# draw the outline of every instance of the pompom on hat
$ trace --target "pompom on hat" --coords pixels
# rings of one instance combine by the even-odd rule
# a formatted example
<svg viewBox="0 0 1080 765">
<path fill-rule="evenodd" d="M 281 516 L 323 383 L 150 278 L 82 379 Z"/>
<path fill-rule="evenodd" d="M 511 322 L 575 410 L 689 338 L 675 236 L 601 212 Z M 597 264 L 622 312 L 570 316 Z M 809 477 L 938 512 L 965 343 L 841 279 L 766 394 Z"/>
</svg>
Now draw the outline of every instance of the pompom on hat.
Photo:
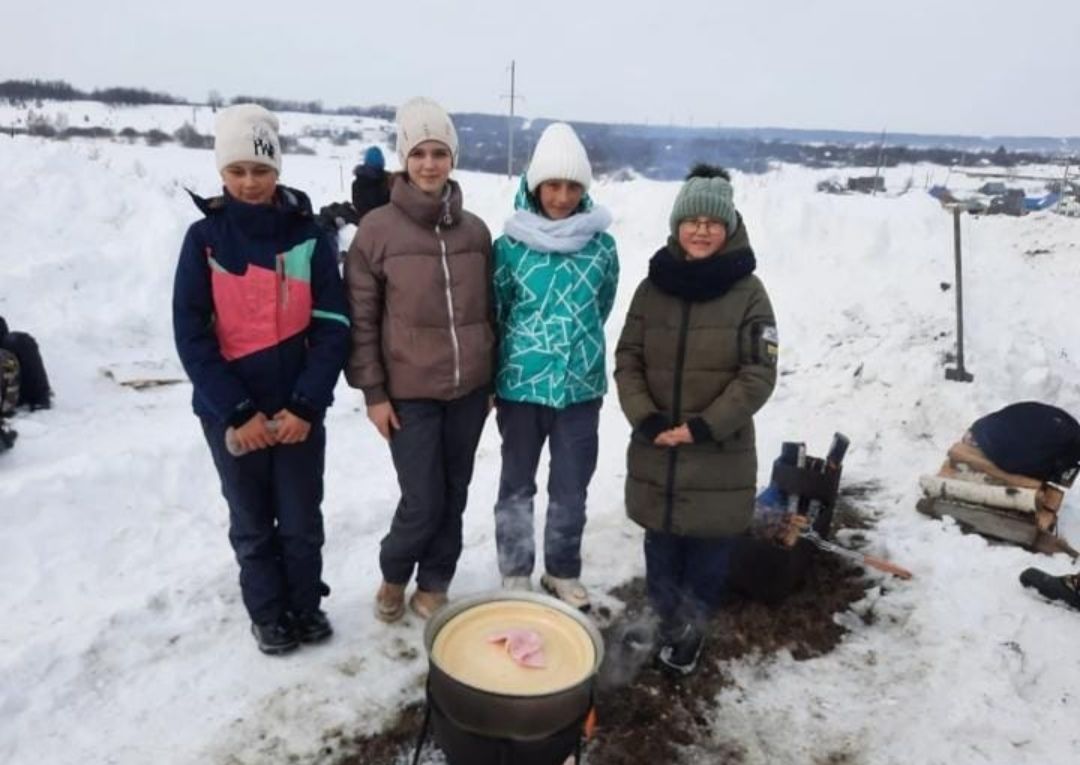
<svg viewBox="0 0 1080 765">
<path fill-rule="evenodd" d="M 677 236 L 679 221 L 701 217 L 706 217 L 723 221 L 729 237 L 734 233 L 738 223 L 738 215 L 733 202 L 733 190 L 728 172 L 718 167 L 702 164 L 694 167 L 677 194 L 669 220 L 671 233 Z"/>
<path fill-rule="evenodd" d="M 529 192 L 533 194 L 541 183 L 552 180 L 567 180 L 579 183 L 587 192 L 592 180 L 592 171 L 585 147 L 571 126 L 565 123 L 553 123 L 544 130 L 536 145 L 526 175 L 526 179 Z"/>
<path fill-rule="evenodd" d="M 447 112 L 436 101 L 423 97 L 416 97 L 404 103 L 398 108 L 395 119 L 397 131 L 396 148 L 402 167 L 406 167 L 406 160 L 411 151 L 419 144 L 431 140 L 442 143 L 450 149 L 454 166 L 457 167 L 459 145 L 456 130 Z"/>
<path fill-rule="evenodd" d="M 234 105 L 221 110 L 216 117 L 214 149 L 219 172 L 230 164 L 237 162 L 252 162 L 270 166 L 280 174 L 282 161 L 278 119 L 272 112 L 257 104 L 248 103 Z"/>
</svg>

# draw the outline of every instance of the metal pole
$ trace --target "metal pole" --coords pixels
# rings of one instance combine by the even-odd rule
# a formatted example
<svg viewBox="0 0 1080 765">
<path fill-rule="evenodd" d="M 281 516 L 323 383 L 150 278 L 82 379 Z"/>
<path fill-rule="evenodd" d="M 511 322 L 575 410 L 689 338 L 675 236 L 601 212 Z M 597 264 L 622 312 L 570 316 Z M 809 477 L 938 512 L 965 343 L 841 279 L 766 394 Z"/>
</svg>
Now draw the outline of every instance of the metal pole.
<svg viewBox="0 0 1080 765">
<path fill-rule="evenodd" d="M 515 68 L 516 62 L 512 59 L 510 70 L 510 110 L 508 124 L 508 178 L 513 178 L 514 129 L 515 82 Z"/>
<path fill-rule="evenodd" d="M 955 369 L 946 368 L 945 373 L 946 379 L 954 381 L 969 382 L 973 381 L 973 375 L 966 370 L 964 364 L 964 342 L 962 280 L 961 231 L 961 209 L 958 205 L 953 207 L 954 237 L 956 285 L 957 345 L 957 365 Z"/>
</svg>

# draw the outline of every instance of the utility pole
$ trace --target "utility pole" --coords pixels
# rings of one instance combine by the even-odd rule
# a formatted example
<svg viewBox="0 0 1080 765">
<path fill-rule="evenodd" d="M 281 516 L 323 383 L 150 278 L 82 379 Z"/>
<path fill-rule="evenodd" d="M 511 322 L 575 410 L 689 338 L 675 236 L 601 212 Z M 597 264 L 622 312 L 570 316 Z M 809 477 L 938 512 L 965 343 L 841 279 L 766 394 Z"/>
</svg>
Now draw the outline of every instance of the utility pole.
<svg viewBox="0 0 1080 765">
<path fill-rule="evenodd" d="M 512 60 L 510 68 L 510 91 L 509 100 L 510 106 L 507 130 L 508 134 L 508 167 L 507 172 L 508 178 L 513 178 L 514 144 L 514 119 L 516 94 L 515 89 L 515 77 L 516 61 Z"/>
</svg>

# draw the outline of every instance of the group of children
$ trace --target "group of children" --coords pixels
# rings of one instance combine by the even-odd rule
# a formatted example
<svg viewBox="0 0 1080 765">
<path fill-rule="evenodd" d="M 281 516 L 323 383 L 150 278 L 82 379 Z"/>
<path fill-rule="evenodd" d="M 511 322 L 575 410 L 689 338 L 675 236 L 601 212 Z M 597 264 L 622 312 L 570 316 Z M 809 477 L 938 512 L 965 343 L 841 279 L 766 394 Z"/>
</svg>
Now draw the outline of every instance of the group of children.
<svg viewBox="0 0 1080 765">
<path fill-rule="evenodd" d="M 225 188 L 219 197 L 194 200 L 205 217 L 190 227 L 181 252 L 174 292 L 175 335 L 180 357 L 194 385 L 194 402 L 230 508 L 230 540 L 240 565 L 240 585 L 259 649 L 273 655 L 328 638 L 333 631 L 319 604 L 329 590 L 321 579 L 324 418 L 339 371 L 364 395 L 369 420 L 388 443 L 402 495 L 380 548 L 381 585 L 375 596 L 375 616 L 388 623 L 400 619 L 408 608 L 425 619 L 444 603 L 462 550 L 462 523 L 477 445 L 492 405 L 502 439 L 502 467 L 494 512 L 499 571 L 506 589 L 532 590 L 536 556 L 532 513 L 538 465 L 545 442 L 550 454 L 541 588 L 576 608 L 589 609 L 589 594 L 579 578 L 588 486 L 597 464 L 599 410 L 608 385 L 604 325 L 614 305 L 620 267 L 609 213 L 588 195 L 593 176 L 585 147 L 570 126 L 556 122 L 542 133 L 515 197 L 513 214 L 494 244 L 486 224 L 464 208 L 462 187 L 450 177 L 458 159 L 459 141 L 450 116 L 434 101 L 416 97 L 398 109 L 396 148 L 402 171 L 390 175 L 388 202 L 363 215 L 340 276 L 334 247 L 316 226 L 306 195 L 279 183 L 281 156 L 277 119 L 253 103 L 229 107 L 218 114 L 214 151 Z M 660 622 L 660 662 L 679 673 L 695 668 L 709 611 L 723 594 L 731 538 L 747 529 L 753 509 L 756 463 L 753 417 L 775 386 L 778 345 L 774 318 L 726 172 L 700 165 L 681 187 L 671 212 L 668 236 L 634 295 L 615 354 L 618 398 L 631 426 L 625 507 L 644 529 L 648 591 Z"/>
</svg>

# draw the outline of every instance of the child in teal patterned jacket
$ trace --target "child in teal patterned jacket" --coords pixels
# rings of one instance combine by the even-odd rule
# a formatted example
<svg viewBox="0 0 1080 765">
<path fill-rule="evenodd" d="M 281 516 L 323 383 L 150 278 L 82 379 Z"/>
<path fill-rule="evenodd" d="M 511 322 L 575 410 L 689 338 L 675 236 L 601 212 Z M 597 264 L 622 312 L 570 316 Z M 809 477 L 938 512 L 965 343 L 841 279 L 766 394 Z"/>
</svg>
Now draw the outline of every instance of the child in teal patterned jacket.
<svg viewBox="0 0 1080 765">
<path fill-rule="evenodd" d="M 533 513 L 537 465 L 546 440 L 550 448 L 549 501 L 545 530 L 543 587 L 569 604 L 586 611 L 591 603 L 579 579 L 587 490 L 597 462 L 599 408 L 607 387 L 605 336 L 603 326 L 613 306 L 619 269 L 615 240 L 605 231 L 612 224 L 609 212 L 593 204 L 587 193 L 593 174 L 584 147 L 569 124 L 554 123 L 543 132 L 515 200 L 515 214 L 506 222 L 504 235 L 495 242 L 494 301 L 499 344 L 496 384 L 497 420 L 502 438 L 502 468 L 495 514 L 499 568 L 506 589 L 530 589 L 535 556 Z"/>
</svg>

